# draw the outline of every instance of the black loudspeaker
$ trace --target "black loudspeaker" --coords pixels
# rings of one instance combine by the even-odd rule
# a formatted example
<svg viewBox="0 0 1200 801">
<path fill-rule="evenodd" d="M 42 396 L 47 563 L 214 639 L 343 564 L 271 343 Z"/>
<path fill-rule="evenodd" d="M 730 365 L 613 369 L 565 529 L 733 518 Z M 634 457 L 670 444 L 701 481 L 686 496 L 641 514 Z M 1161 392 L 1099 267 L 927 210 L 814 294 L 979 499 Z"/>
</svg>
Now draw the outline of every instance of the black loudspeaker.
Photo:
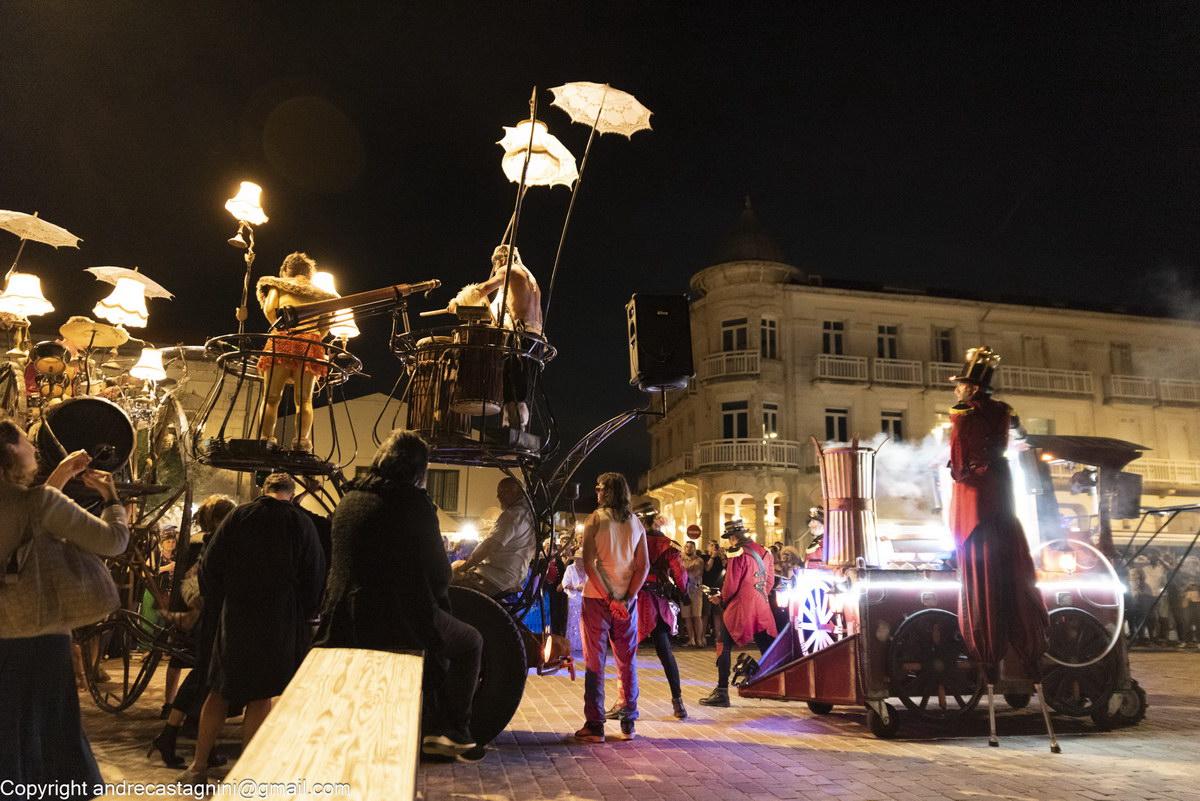
<svg viewBox="0 0 1200 801">
<path fill-rule="evenodd" d="M 1116 493 L 1111 516 L 1116 519 L 1136 519 L 1141 517 L 1141 502 L 1143 478 L 1139 473 L 1121 472 L 1116 475 Z"/>
<path fill-rule="evenodd" d="M 652 392 L 683 389 L 694 376 L 688 300 L 683 295 L 644 295 L 634 294 L 626 307 L 631 375 L 630 383 L 642 390 Z"/>
</svg>

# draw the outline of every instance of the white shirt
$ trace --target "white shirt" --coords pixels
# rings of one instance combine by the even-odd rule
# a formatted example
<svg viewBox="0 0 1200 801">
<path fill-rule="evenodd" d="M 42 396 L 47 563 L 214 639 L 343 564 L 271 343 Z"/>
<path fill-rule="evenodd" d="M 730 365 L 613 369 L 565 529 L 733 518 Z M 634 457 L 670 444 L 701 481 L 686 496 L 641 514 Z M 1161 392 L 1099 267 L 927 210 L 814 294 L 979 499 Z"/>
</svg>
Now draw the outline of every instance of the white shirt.
<svg viewBox="0 0 1200 801">
<path fill-rule="evenodd" d="M 494 585 L 505 591 L 523 585 L 536 545 L 533 516 L 526 501 L 522 499 L 505 509 L 496 521 L 486 540 L 495 543 L 496 549 L 473 569 Z"/>
<path fill-rule="evenodd" d="M 571 600 L 576 600 L 581 598 L 583 586 L 587 583 L 587 575 L 583 568 L 577 565 L 572 561 L 568 566 L 564 572 L 563 585 L 564 590 Z"/>
<path fill-rule="evenodd" d="M 596 525 L 595 540 L 597 571 L 608 578 L 614 598 L 623 599 L 627 594 L 632 579 L 634 558 L 638 548 L 646 533 L 641 523 L 634 514 L 624 523 L 616 522 L 608 509 L 602 508 L 595 511 L 589 521 L 589 525 Z M 584 591 L 584 598 L 609 598 L 609 591 L 604 585 L 589 578 Z"/>
</svg>

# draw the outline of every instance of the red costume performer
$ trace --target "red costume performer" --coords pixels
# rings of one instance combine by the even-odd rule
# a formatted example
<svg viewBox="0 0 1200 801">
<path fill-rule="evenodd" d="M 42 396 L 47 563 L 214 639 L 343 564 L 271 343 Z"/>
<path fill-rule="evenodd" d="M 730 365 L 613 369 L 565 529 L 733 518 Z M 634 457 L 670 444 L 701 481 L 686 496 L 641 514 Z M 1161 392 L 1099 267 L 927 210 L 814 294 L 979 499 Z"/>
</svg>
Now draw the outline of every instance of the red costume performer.
<svg viewBox="0 0 1200 801">
<path fill-rule="evenodd" d="M 724 631 L 717 644 L 718 684 L 710 695 L 700 700 L 701 705 L 729 707 L 728 689 L 731 655 L 734 646 L 743 646 L 753 640 L 762 655 L 769 648 L 778 632 L 768 597 L 773 588 L 775 574 L 772 554 L 750 538 L 741 519 L 726 522 L 722 537 L 731 540 L 727 553 L 726 572 L 720 595 L 723 612 Z"/>
<path fill-rule="evenodd" d="M 970 351 L 963 375 L 950 379 L 958 384 L 959 403 L 951 410 L 950 465 L 954 486 L 949 521 L 956 541 L 961 587 L 959 612 L 961 628 L 968 651 L 987 669 L 990 681 L 994 680 L 995 669 L 1010 647 L 1029 675 L 1038 676 L 1040 658 L 1046 647 L 1047 614 L 1036 581 L 1036 575 L 1025 535 L 1015 513 L 1011 474 L 1005 454 L 1013 412 L 1007 404 L 991 399 L 988 383 L 998 358 L 987 347 Z"/>
<path fill-rule="evenodd" d="M 650 568 L 646 581 L 638 595 L 638 621 L 639 641 L 649 637 L 660 618 L 673 633 L 676 629 L 677 610 L 666 597 L 662 589 L 665 578 L 669 575 L 683 596 L 687 594 L 687 574 L 683 567 L 679 549 L 672 540 L 656 528 L 652 528 L 653 520 L 650 525 L 646 525 L 648 557 Z"/>
<path fill-rule="evenodd" d="M 721 592 L 724 625 L 736 645 L 742 646 L 754 640 L 756 633 L 765 632 L 773 639 L 777 634 L 777 627 L 770 607 L 768 595 L 774 585 L 774 566 L 772 554 L 756 542 L 747 539 L 739 549 L 729 549 L 725 576 Z M 757 554 L 760 559 L 756 560 L 751 554 Z"/>
</svg>

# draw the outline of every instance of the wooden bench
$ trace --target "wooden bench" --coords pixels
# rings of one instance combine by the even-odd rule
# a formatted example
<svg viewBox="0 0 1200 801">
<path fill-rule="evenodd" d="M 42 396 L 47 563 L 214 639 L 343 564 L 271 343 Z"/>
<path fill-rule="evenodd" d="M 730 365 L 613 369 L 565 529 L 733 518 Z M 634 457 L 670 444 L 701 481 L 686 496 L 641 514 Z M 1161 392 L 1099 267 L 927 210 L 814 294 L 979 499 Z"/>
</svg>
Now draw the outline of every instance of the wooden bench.
<svg viewBox="0 0 1200 801">
<path fill-rule="evenodd" d="M 420 745 L 421 692 L 423 659 L 418 655 L 355 649 L 313 648 L 257 733 L 225 780 L 235 785 L 242 780 L 296 787 L 284 792 L 271 791 L 270 798 L 377 799 L 413 799 Z M 346 783 L 349 790 L 335 791 L 328 783 Z"/>
</svg>

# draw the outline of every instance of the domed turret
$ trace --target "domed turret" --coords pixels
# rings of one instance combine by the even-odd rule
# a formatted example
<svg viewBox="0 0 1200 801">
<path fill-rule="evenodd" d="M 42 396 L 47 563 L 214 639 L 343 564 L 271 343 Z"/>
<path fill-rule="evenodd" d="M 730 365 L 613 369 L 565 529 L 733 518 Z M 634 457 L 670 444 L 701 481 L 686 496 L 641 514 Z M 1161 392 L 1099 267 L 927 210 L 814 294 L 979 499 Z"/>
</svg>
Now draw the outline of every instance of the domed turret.
<svg viewBox="0 0 1200 801">
<path fill-rule="evenodd" d="M 767 261 L 788 264 L 787 256 L 779 242 L 759 222 L 751 206 L 750 199 L 747 195 L 743 211 L 737 220 L 718 242 L 712 253 L 708 263 L 712 265 L 746 261 Z"/>
</svg>

